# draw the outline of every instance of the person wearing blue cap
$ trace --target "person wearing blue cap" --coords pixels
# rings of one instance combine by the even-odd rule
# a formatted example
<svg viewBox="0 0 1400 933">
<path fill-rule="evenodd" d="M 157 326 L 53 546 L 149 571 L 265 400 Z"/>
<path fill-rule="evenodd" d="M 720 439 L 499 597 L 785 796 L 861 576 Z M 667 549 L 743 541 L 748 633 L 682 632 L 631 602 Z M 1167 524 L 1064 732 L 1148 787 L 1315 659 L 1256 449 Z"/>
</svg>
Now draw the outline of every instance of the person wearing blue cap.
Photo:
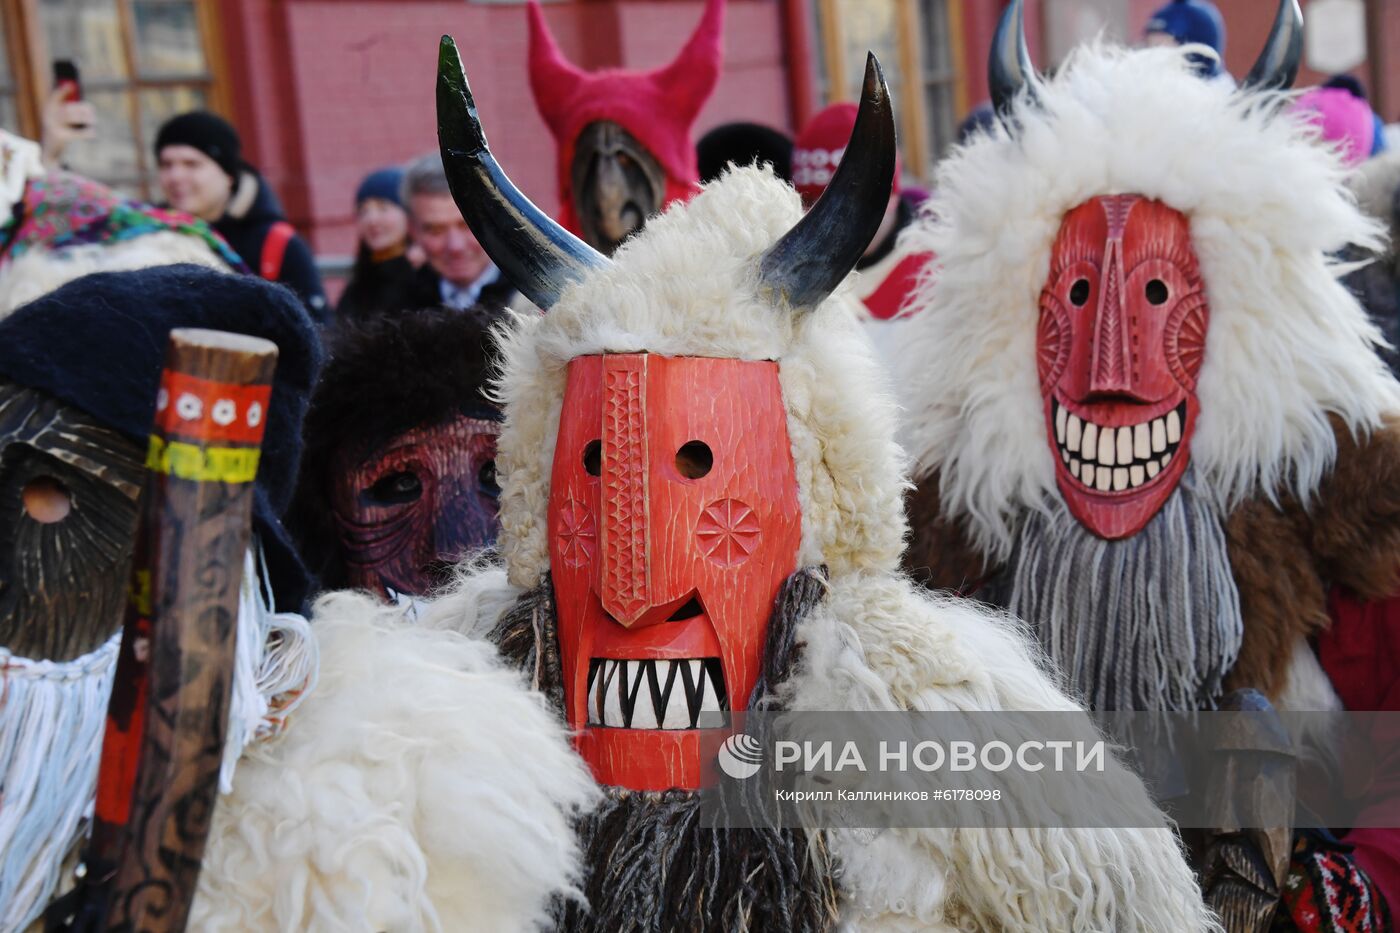
<svg viewBox="0 0 1400 933">
<path fill-rule="evenodd" d="M 1192 44 L 1206 46 L 1215 52 L 1214 57 L 1204 54 L 1192 58 L 1203 77 L 1215 77 L 1223 74 L 1226 36 L 1224 20 L 1218 8 L 1209 0 L 1173 0 L 1153 13 L 1147 22 L 1144 33 L 1147 44 L 1187 45 Z"/>
<path fill-rule="evenodd" d="M 336 308 L 339 320 L 363 319 L 383 313 L 403 310 L 413 305 L 409 297 L 416 270 L 408 255 L 409 240 L 409 219 L 401 198 L 402 168 L 394 166 L 376 170 L 365 177 L 358 187 L 355 197 L 358 244 L 356 260 L 347 286 Z"/>
</svg>

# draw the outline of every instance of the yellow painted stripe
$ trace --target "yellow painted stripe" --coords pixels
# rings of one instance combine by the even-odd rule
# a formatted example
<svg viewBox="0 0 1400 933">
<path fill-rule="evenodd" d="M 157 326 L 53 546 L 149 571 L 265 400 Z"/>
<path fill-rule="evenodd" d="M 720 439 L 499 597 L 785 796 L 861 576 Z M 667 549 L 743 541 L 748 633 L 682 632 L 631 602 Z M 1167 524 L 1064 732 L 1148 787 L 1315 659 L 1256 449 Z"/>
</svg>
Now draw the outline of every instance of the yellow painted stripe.
<svg viewBox="0 0 1400 933">
<path fill-rule="evenodd" d="M 260 456 L 260 449 L 256 447 L 205 447 L 178 441 L 168 441 L 152 434 L 146 465 L 148 469 L 180 479 L 205 482 L 247 483 L 255 480 Z"/>
</svg>

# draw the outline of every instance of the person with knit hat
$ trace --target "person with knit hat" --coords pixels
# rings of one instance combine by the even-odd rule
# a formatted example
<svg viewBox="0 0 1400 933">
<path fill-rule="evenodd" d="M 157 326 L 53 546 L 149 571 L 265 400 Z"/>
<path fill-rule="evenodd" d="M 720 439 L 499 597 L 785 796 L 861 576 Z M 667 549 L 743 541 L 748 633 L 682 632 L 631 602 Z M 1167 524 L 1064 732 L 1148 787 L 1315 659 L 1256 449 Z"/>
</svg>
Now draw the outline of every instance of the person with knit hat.
<svg viewBox="0 0 1400 933">
<path fill-rule="evenodd" d="M 326 323 L 327 302 L 312 252 L 287 221 L 282 208 L 265 180 L 242 157 L 240 136 L 231 124 L 214 114 L 196 110 L 173 117 L 159 128 L 154 146 L 161 190 L 170 206 L 208 222 L 226 240 L 247 266 L 261 277 L 286 284 L 294 290 L 317 322 Z"/>
<path fill-rule="evenodd" d="M 897 160 L 893 187 L 879 228 L 856 266 L 855 290 L 861 302 L 867 332 L 884 358 L 891 358 L 895 331 L 893 321 L 900 313 L 920 274 L 932 258 L 930 253 L 909 250 L 899 236 L 916 218 L 920 197 L 902 190 L 900 165 Z M 792 154 L 791 179 L 805 206 L 810 207 L 823 193 L 841 161 L 845 145 L 853 130 L 858 112 L 857 104 L 844 102 L 830 105 L 812 117 L 797 137 Z"/>
<path fill-rule="evenodd" d="M 409 216 L 402 201 L 401 192 L 404 170 L 397 165 L 373 171 L 363 179 L 355 193 L 356 225 L 358 240 L 356 260 L 346 287 L 336 308 L 338 319 L 364 318 L 409 307 L 408 294 L 412 288 L 417 268 L 410 258 Z"/>
<path fill-rule="evenodd" d="M 137 269 L 155 265 L 192 263 L 225 271 L 247 271 L 240 258 L 205 222 L 181 212 L 161 209 L 133 200 L 89 178 L 42 165 L 39 145 L 0 130 L 0 320 L 30 301 L 76 279 L 97 272 Z"/>
<path fill-rule="evenodd" d="M 1217 7 L 1209 0 L 1172 0 L 1150 17 L 1143 31 L 1147 45 L 1198 45 L 1207 47 L 1214 52 L 1213 56 L 1204 53 L 1191 55 L 1190 59 L 1198 72 L 1205 77 L 1215 77 L 1224 74 L 1223 62 L 1225 51 L 1226 32 L 1223 18 Z"/>
</svg>

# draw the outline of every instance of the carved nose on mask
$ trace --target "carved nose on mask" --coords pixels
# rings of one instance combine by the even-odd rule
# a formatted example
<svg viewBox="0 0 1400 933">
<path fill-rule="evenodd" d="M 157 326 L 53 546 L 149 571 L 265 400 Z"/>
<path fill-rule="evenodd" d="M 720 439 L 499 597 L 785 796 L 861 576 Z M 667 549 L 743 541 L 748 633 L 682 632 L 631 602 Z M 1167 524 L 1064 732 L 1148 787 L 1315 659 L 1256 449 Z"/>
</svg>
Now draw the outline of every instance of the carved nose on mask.
<svg viewBox="0 0 1400 933">
<path fill-rule="evenodd" d="M 649 464 L 645 414 L 647 358 L 646 354 L 604 357 L 604 399 L 602 433 L 600 562 L 598 587 L 603 607 L 619 623 L 629 628 L 647 624 L 645 620 L 652 605 L 650 573 Z"/>
<path fill-rule="evenodd" d="M 1095 326 L 1094 345 L 1090 387 L 1092 392 L 1102 394 L 1127 394 L 1132 390 L 1129 341 L 1131 337 L 1124 305 L 1121 241 L 1114 239 L 1109 241 Z"/>
</svg>

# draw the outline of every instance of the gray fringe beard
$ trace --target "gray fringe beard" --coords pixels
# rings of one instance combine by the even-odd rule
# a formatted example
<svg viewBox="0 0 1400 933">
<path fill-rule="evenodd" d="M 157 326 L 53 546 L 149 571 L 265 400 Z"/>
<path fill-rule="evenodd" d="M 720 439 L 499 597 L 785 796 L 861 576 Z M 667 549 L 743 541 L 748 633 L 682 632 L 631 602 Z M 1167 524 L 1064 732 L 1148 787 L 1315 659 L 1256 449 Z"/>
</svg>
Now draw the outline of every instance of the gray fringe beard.
<svg viewBox="0 0 1400 933">
<path fill-rule="evenodd" d="M 557 929 L 571 933 L 649 933 L 776 930 L 809 933 L 835 929 L 838 900 L 830 855 L 822 835 L 774 827 L 716 830 L 701 825 L 703 801 L 699 794 L 681 790 L 647 793 L 607 787 L 605 803 L 584 819 L 578 829 L 586 872 L 583 890 L 586 902 L 556 901 Z M 563 696 L 552 585 L 547 575 L 539 586 L 523 594 L 490 635 L 505 658 L 532 675 L 535 683 L 562 718 Z M 774 709 L 775 689 L 792 673 L 799 656 L 795 635 L 798 622 L 826 598 L 826 568 L 801 569 L 786 580 L 776 600 L 767 635 L 762 668 L 748 707 Z"/>
<path fill-rule="evenodd" d="M 1177 490 L 1141 532 L 1124 540 L 1106 541 L 1082 527 L 1057 495 L 1049 512 L 1031 511 L 1023 522 L 1010 563 L 979 597 L 1007 609 L 1033 627 L 1044 650 L 1064 674 L 1069 689 L 1078 693 L 1093 711 L 1192 711 L 1213 708 L 1224 676 L 1236 661 L 1242 640 L 1243 624 L 1239 597 L 1228 557 L 1220 512 L 1188 468 Z"/>
</svg>

